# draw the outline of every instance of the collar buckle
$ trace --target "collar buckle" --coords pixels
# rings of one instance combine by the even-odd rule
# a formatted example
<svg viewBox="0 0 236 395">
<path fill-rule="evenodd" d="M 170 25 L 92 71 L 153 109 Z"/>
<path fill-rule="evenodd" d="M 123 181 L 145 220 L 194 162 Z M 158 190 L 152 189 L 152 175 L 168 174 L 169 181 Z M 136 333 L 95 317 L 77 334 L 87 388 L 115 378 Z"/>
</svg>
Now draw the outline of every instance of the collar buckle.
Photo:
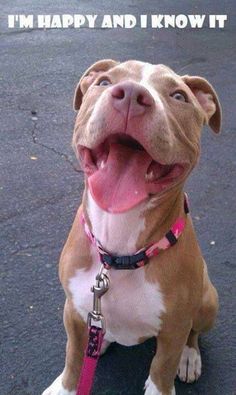
<svg viewBox="0 0 236 395">
<path fill-rule="evenodd" d="M 106 253 L 100 255 L 101 260 L 104 264 L 110 268 L 112 268 L 112 267 L 116 269 L 123 270 L 135 269 L 147 263 L 148 258 L 145 252 L 146 251 L 142 251 L 135 254 L 136 255 L 124 256 L 113 256 Z"/>
</svg>

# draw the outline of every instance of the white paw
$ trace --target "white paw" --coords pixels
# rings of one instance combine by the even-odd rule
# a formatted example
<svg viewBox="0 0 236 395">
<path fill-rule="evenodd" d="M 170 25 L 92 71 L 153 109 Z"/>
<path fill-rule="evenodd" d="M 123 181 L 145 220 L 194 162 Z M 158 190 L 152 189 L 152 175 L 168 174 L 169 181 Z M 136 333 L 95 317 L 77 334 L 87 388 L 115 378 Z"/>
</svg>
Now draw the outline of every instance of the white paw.
<svg viewBox="0 0 236 395">
<path fill-rule="evenodd" d="M 61 375 L 57 377 L 55 381 L 41 394 L 44 395 L 76 395 L 76 391 L 70 391 L 64 388 L 62 384 L 62 373 Z"/>
<path fill-rule="evenodd" d="M 201 373 L 201 366 L 202 368 L 201 358 L 200 354 L 197 352 L 195 348 L 191 348 L 187 346 L 185 346 L 181 356 L 179 367 L 177 373 L 177 374 L 181 381 L 189 383 L 191 383 L 195 381 L 200 377 Z"/>
<path fill-rule="evenodd" d="M 145 394 L 143 395 L 162 395 L 162 393 L 158 390 L 156 386 L 151 379 L 150 375 L 146 381 L 145 386 Z M 176 394 L 174 386 L 171 392 L 171 395 L 175 395 Z"/>
</svg>

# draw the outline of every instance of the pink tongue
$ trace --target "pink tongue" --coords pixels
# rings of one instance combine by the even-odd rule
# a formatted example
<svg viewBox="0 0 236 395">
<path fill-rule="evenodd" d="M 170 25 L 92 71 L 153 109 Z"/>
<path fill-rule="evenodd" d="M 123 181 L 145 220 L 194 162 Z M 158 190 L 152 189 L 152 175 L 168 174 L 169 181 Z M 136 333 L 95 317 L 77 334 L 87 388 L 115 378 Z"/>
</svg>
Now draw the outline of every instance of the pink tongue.
<svg viewBox="0 0 236 395">
<path fill-rule="evenodd" d="M 104 167 L 100 167 L 97 171 L 88 178 L 89 189 L 93 197 L 99 206 L 105 210 L 114 213 L 119 213 L 130 209 L 142 201 L 148 196 L 148 192 L 146 188 L 145 175 L 152 159 L 146 151 L 136 149 L 116 143 L 111 143 L 107 160 Z"/>
</svg>

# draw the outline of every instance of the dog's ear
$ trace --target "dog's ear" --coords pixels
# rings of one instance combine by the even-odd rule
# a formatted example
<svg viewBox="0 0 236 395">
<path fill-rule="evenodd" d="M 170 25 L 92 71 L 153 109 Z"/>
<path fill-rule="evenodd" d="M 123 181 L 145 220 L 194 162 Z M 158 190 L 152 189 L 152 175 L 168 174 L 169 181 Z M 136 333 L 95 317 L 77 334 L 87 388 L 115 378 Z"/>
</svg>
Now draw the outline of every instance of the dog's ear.
<svg viewBox="0 0 236 395">
<path fill-rule="evenodd" d="M 105 59 L 97 62 L 88 68 L 82 76 L 77 86 L 75 91 L 73 104 L 74 110 L 78 111 L 81 105 L 83 96 L 89 87 L 97 77 L 99 73 L 105 72 L 117 65 L 120 63 L 111 59 Z"/>
<path fill-rule="evenodd" d="M 205 118 L 205 123 L 208 124 L 215 133 L 219 133 L 221 126 L 221 108 L 219 100 L 217 95 L 214 89 L 210 83 L 205 79 L 201 77 L 195 76 L 190 76 L 186 75 L 182 77 L 183 81 L 187 84 L 190 89 L 197 99 L 202 108 L 204 112 Z"/>
</svg>

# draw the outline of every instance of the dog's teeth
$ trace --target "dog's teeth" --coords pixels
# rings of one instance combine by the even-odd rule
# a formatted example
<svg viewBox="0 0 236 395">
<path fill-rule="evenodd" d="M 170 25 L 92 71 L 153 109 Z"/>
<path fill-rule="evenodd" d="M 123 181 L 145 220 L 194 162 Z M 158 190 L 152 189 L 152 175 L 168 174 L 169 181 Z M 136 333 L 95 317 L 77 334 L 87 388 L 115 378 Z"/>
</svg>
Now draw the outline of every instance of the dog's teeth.
<svg viewBox="0 0 236 395">
<path fill-rule="evenodd" d="M 101 161 L 99 161 L 97 165 L 99 166 L 97 167 L 103 169 L 105 165 L 105 161 L 103 160 Z"/>
<path fill-rule="evenodd" d="M 147 181 L 152 181 L 154 178 L 154 172 L 152 171 L 148 173 L 146 173 L 145 178 Z"/>
</svg>

